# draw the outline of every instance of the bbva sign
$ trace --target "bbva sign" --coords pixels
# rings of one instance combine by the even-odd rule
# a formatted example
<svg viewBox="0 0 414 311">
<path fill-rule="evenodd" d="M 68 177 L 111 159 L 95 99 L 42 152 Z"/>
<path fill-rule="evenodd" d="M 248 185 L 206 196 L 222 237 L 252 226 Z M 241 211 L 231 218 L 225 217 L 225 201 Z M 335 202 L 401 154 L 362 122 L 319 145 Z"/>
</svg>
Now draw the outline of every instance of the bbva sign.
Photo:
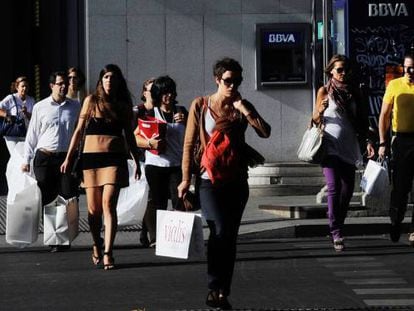
<svg viewBox="0 0 414 311">
<path fill-rule="evenodd" d="M 270 33 L 268 37 L 268 42 L 271 43 L 294 43 L 296 42 L 295 37 L 293 34 L 289 33 Z"/>
<path fill-rule="evenodd" d="M 369 3 L 368 6 L 368 15 L 369 17 L 373 17 L 398 16 L 409 16 L 408 11 L 405 3 Z"/>
</svg>

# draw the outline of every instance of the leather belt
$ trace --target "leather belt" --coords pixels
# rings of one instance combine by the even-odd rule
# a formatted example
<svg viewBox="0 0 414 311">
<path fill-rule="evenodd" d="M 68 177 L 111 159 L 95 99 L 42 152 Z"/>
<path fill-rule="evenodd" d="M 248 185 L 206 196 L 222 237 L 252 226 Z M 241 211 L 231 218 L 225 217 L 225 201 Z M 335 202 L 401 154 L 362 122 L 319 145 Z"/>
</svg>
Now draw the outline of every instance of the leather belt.
<svg viewBox="0 0 414 311">
<path fill-rule="evenodd" d="M 48 150 L 43 148 L 39 148 L 39 151 L 48 156 L 62 156 L 66 155 L 67 152 L 56 152 Z"/>
</svg>

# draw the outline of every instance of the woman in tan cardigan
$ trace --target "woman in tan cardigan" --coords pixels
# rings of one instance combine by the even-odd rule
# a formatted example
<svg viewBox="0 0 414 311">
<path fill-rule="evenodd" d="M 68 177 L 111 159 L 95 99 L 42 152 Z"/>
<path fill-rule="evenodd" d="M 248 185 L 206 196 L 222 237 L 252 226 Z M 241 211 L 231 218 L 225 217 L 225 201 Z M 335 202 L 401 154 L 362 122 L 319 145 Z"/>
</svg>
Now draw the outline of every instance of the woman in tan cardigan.
<svg viewBox="0 0 414 311">
<path fill-rule="evenodd" d="M 248 125 L 252 126 L 259 136 L 265 138 L 269 137 L 271 128 L 260 116 L 251 103 L 243 99 L 237 89 L 242 81 L 242 68 L 238 62 L 228 57 L 217 62 L 213 68 L 217 91 L 209 96 L 196 98 L 191 105 L 185 134 L 182 167 L 183 179 L 178 188 L 178 196 L 183 198 L 190 187 L 191 173 L 195 169 L 192 161 L 194 153 L 201 155 L 205 149 L 208 141 L 215 131 L 225 131 L 230 140 L 231 144 L 236 150 L 239 165 L 226 180 L 217 183 L 205 167 L 201 167 L 198 172 L 201 178 L 200 189 L 200 202 L 203 215 L 207 221 L 210 231 L 208 243 L 208 292 L 206 304 L 211 307 L 226 309 L 232 309 L 227 297 L 230 293 L 231 283 L 236 253 L 236 241 L 241 218 L 248 199 L 249 191 L 247 180 L 247 172 L 248 164 L 252 161 L 246 155 L 245 131 Z M 200 156 L 198 158 L 196 162 L 200 162 Z"/>
</svg>

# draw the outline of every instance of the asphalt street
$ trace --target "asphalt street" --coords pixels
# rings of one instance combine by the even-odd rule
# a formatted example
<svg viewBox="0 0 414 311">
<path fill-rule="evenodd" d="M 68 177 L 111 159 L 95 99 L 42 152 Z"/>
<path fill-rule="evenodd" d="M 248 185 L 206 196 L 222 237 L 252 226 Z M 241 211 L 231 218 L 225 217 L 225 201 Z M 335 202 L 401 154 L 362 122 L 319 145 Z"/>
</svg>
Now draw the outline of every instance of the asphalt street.
<svg viewBox="0 0 414 311">
<path fill-rule="evenodd" d="M 235 310 L 410 310 L 414 304 L 414 250 L 407 245 L 406 239 L 399 243 L 391 243 L 386 235 L 354 236 L 346 238 L 346 250 L 341 253 L 335 253 L 328 238 L 324 237 L 284 239 L 280 238 L 240 237 L 232 292 L 230 299 Z M 0 248 L 0 310 L 125 310 L 208 310 L 204 303 L 206 293 L 206 267 L 205 258 L 193 260 L 180 260 L 155 256 L 153 249 L 140 249 L 134 244 L 119 245 L 114 251 L 117 267 L 113 272 L 92 265 L 90 246 L 73 246 L 70 251 L 52 254 L 44 247 L 33 247 L 22 250 L 5 246 Z M 139 236 L 134 232 L 131 240 Z"/>
</svg>

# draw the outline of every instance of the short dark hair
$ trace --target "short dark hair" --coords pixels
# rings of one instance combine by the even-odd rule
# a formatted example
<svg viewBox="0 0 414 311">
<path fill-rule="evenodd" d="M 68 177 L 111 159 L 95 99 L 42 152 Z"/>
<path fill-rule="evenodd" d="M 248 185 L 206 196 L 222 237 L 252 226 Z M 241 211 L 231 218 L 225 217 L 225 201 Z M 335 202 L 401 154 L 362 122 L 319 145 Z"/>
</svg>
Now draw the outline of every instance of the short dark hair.
<svg viewBox="0 0 414 311">
<path fill-rule="evenodd" d="M 176 84 L 174 80 L 167 75 L 168 76 L 162 76 L 157 78 L 153 83 L 151 90 L 151 95 L 155 105 L 159 106 L 161 102 L 162 96 L 163 95 L 170 93 L 171 93 L 174 100 L 177 95 L 176 88 Z"/>
<path fill-rule="evenodd" d="M 67 80 L 67 76 L 66 72 L 62 71 L 56 71 L 52 73 L 51 73 L 49 77 L 49 83 L 51 84 L 55 84 L 56 80 L 56 77 L 59 76 L 63 77 L 65 80 L 66 82 Z"/>
<path fill-rule="evenodd" d="M 231 58 L 226 57 L 224 58 L 219 60 L 214 64 L 213 69 L 213 73 L 215 77 L 220 78 L 221 78 L 225 71 L 230 71 L 242 74 L 243 69 L 239 63 L 239 62 Z"/>
</svg>

